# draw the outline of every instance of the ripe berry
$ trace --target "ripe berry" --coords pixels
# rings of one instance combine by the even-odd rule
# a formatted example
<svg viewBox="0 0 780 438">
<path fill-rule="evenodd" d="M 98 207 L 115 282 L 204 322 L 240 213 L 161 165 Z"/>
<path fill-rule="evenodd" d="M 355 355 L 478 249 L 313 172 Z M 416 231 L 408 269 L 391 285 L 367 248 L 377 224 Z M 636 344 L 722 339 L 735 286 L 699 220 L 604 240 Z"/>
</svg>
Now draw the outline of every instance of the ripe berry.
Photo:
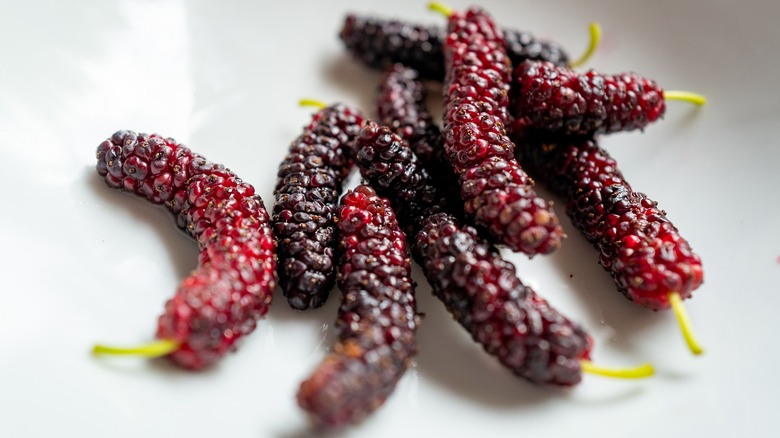
<svg viewBox="0 0 780 438">
<path fill-rule="evenodd" d="M 447 154 L 453 168 L 459 176 L 465 213 L 479 226 L 487 230 L 496 242 L 507 245 L 510 249 L 531 255 L 549 253 L 560 246 L 564 233 L 550 204 L 537 196 L 533 189 L 533 182 L 521 168 L 514 156 L 514 146 L 506 135 L 508 88 L 510 69 L 500 32 L 487 14 L 478 9 L 471 9 L 464 13 L 454 12 L 449 19 L 449 33 L 444 47 L 447 70 L 445 85 L 445 98 L 443 135 Z"/>
<path fill-rule="evenodd" d="M 568 386 L 580 382 L 581 361 L 588 358 L 591 341 L 581 328 L 558 313 L 517 278 L 514 266 L 503 259 L 494 247 L 478 237 L 475 229 L 461 225 L 457 219 L 447 212 L 447 205 L 438 194 L 432 180 L 406 142 L 388 128 L 368 122 L 355 143 L 356 162 L 362 174 L 382 196 L 387 196 L 393 205 L 398 207 L 398 219 L 411 238 L 413 255 L 423 269 L 435 295 L 442 300 L 454 317 L 488 353 L 495 356 L 513 372 L 533 382 Z"/>
<path fill-rule="evenodd" d="M 342 182 L 349 170 L 351 163 L 346 153 L 364 121 L 362 117 L 356 110 L 340 104 L 324 108 L 317 112 L 302 134 L 291 143 L 288 154 L 279 167 L 273 212 L 273 224 L 278 244 L 278 271 L 280 285 L 291 306 L 300 310 L 319 307 L 324 303 L 335 281 L 334 255 L 335 237 L 334 215 Z"/>
<path fill-rule="evenodd" d="M 676 293 L 685 300 L 704 281 L 701 261 L 662 210 L 644 194 L 633 191 L 619 169 L 616 161 L 592 140 L 561 140 L 550 142 L 529 139 L 517 141 L 519 158 L 535 177 L 567 200 L 567 212 L 575 225 L 599 252 L 601 265 L 612 275 L 619 289 L 627 298 L 653 310 L 670 308 L 669 293 Z"/>
<path fill-rule="evenodd" d="M 633 73 L 625 73 L 617 75 L 606 75 L 592 70 L 582 73 L 549 63 L 526 61 L 517 66 L 514 72 L 512 87 L 512 111 L 515 118 L 511 130 L 518 135 L 530 135 L 537 131 L 567 135 L 588 135 L 641 129 L 663 116 L 665 109 L 664 91 L 654 81 Z"/>
<path fill-rule="evenodd" d="M 425 87 L 416 70 L 399 64 L 394 64 L 383 73 L 376 98 L 379 123 L 389 128 L 409 143 L 420 164 L 429 173 L 437 188 L 447 200 L 448 206 L 455 215 L 462 217 L 462 205 L 459 180 L 447 158 L 440 130 L 427 108 Z"/>
<path fill-rule="evenodd" d="M 212 364 L 233 348 L 236 341 L 254 330 L 257 320 L 267 312 L 276 283 L 275 276 L 276 262 L 274 238 L 263 202 L 252 186 L 244 182 L 224 166 L 213 163 L 171 139 L 154 134 L 140 134 L 130 131 L 118 131 L 97 147 L 97 170 L 109 186 L 134 193 L 158 204 L 162 204 L 175 215 L 177 224 L 197 241 L 200 249 L 198 267 L 182 282 L 173 298 L 166 303 L 165 312 L 159 319 L 156 337 L 167 347 L 154 353 L 165 354 L 178 365 L 192 369 L 198 369 Z M 117 352 L 117 349 L 98 346 L 96 352 Z M 150 353 L 140 348 L 139 353 Z"/>
<path fill-rule="evenodd" d="M 408 23 L 397 20 L 359 16 L 351 14 L 346 16 L 339 37 L 352 55 L 370 67 L 382 70 L 398 62 L 418 71 L 422 78 L 443 81 L 445 74 L 444 59 L 442 48 L 446 35 L 445 30 L 439 27 Z M 518 64 L 527 59 L 548 61 L 560 65 L 567 65 L 568 55 L 554 42 L 538 40 L 529 32 L 510 30 L 504 30 L 505 47 L 512 64 Z"/>
<path fill-rule="evenodd" d="M 419 321 L 416 311 L 414 288 L 405 236 L 399 228 L 389 203 L 367 186 L 359 186 L 343 196 L 338 211 L 340 261 L 338 283 L 343 294 L 335 327 L 338 340 L 334 349 L 307 380 L 302 383 L 297 396 L 298 402 L 311 416 L 315 425 L 322 427 L 336 427 L 358 422 L 382 405 L 392 392 L 417 350 L 415 334 Z"/>
</svg>

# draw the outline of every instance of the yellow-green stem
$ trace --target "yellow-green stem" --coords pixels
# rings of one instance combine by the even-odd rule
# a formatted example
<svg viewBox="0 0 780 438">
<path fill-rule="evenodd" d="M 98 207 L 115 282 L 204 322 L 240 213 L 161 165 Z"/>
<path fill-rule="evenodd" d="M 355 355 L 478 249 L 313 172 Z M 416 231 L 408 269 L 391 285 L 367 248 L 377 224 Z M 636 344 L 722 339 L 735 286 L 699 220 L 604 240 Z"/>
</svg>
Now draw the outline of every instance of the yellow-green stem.
<svg viewBox="0 0 780 438">
<path fill-rule="evenodd" d="M 674 100 L 688 102 L 700 106 L 704 105 L 707 101 L 706 97 L 698 93 L 680 90 L 669 90 L 664 92 L 664 98 L 667 100 Z"/>
<path fill-rule="evenodd" d="M 675 314 L 685 340 L 691 352 L 695 355 L 699 355 L 703 353 L 703 350 L 693 334 L 692 325 L 688 317 L 688 315 L 682 303 L 682 299 L 679 293 L 673 292 L 668 295 L 668 297 L 671 307 Z"/>
<path fill-rule="evenodd" d="M 443 3 L 439 2 L 429 2 L 428 6 L 430 10 L 437 12 L 447 17 L 451 16 L 453 11 L 452 8 Z"/>
<path fill-rule="evenodd" d="M 302 106 L 307 106 L 314 107 L 321 110 L 325 108 L 329 105 L 321 101 L 313 99 L 302 99 L 300 100 L 299 101 L 299 105 Z"/>
<path fill-rule="evenodd" d="M 102 345 L 94 345 L 92 352 L 96 355 L 129 355 L 150 358 L 165 356 L 177 350 L 180 346 L 179 342 L 171 340 L 162 339 L 138 346 L 130 347 L 117 347 Z"/>
<path fill-rule="evenodd" d="M 585 52 L 579 58 L 574 61 L 570 62 L 569 67 L 574 68 L 584 65 L 591 57 L 600 43 L 601 39 L 601 28 L 599 24 L 595 22 L 591 22 L 589 26 L 589 36 L 590 34 L 589 44 Z"/>
<path fill-rule="evenodd" d="M 636 379 L 649 377 L 654 374 L 654 367 L 650 364 L 643 364 L 635 367 L 627 368 L 608 368 L 595 365 L 591 362 L 583 359 L 580 363 L 582 371 L 586 373 L 614 378 L 631 379 Z"/>
</svg>

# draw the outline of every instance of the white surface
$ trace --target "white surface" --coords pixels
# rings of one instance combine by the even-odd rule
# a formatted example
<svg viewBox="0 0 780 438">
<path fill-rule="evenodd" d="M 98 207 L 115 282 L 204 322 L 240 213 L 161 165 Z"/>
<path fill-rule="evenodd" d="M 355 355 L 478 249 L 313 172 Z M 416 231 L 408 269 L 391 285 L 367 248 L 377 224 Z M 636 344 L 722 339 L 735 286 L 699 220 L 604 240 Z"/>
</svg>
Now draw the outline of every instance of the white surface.
<svg viewBox="0 0 780 438">
<path fill-rule="evenodd" d="M 93 342 L 136 343 L 150 339 L 163 304 L 196 262 L 196 245 L 176 229 L 165 211 L 107 188 L 94 171 L 95 146 L 119 128 L 158 133 L 178 139 L 214 161 L 224 163 L 257 188 L 270 208 L 276 167 L 312 112 L 297 106 L 299 97 L 346 101 L 369 111 L 378 76 L 347 57 L 336 35 L 347 11 L 441 23 L 420 1 L 282 2 L 126 1 L 48 2 L 0 2 L 0 177 L 2 184 L 2 286 L 0 290 L 0 437 L 101 437 L 176 436 L 301 437 L 310 434 L 293 398 L 298 385 L 328 349 L 338 293 L 321 309 L 303 314 L 291 311 L 279 292 L 267 318 L 236 352 L 207 372 L 189 373 L 163 364 L 132 359 L 95 359 L 88 353 Z M 506 1 L 482 2 L 502 23 L 560 41 L 575 57 L 583 50 L 589 21 L 601 22 L 605 41 L 588 66 L 607 72 L 634 70 L 656 79 L 666 88 L 704 92 L 710 103 L 701 110 L 671 102 L 665 120 L 640 133 L 615 135 L 603 141 L 635 188 L 655 198 L 704 260 L 705 284 L 686 304 L 707 354 L 696 359 L 687 352 L 671 313 L 654 314 L 625 301 L 596 262 L 596 254 L 564 219 L 570 237 L 558 253 L 529 261 L 513 254 L 523 280 L 590 331 L 597 342 L 593 359 L 604 365 L 628 365 L 651 360 L 659 374 L 647 381 L 618 381 L 589 376 L 572 392 L 537 388 L 512 376 L 481 351 L 449 317 L 419 275 L 419 309 L 427 314 L 419 331 L 420 355 L 388 403 L 361 426 L 346 430 L 345 436 L 578 436 L 771 436 L 775 425 L 780 295 L 780 235 L 776 228 L 780 214 L 780 151 L 776 125 L 780 117 L 777 82 L 780 5 L 777 1 Z"/>
</svg>

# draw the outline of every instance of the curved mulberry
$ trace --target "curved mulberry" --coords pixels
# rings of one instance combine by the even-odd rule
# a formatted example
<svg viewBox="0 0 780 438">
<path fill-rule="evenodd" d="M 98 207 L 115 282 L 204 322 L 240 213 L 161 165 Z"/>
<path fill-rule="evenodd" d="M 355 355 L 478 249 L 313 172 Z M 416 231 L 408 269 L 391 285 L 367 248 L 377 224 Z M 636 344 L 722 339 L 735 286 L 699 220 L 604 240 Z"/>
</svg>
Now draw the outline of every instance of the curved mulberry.
<svg viewBox="0 0 780 438">
<path fill-rule="evenodd" d="M 592 342 L 582 329 L 552 308 L 517 278 L 514 266 L 501 258 L 496 248 L 480 238 L 474 228 L 461 225 L 459 221 L 447 211 L 447 205 L 438 195 L 431 178 L 421 166 L 407 143 L 390 129 L 368 122 L 355 143 L 355 160 L 363 176 L 381 195 L 389 198 L 393 206 L 398 206 L 398 219 L 412 238 L 412 253 L 422 268 L 434 292 L 456 319 L 488 353 L 495 356 L 514 373 L 536 383 L 567 386 L 576 384 L 581 378 L 581 361 L 588 359 Z"/>
<path fill-rule="evenodd" d="M 254 330 L 257 320 L 266 313 L 276 284 L 275 273 L 276 266 L 275 245 L 269 217 L 262 200 L 251 185 L 244 182 L 224 166 L 211 162 L 170 138 L 128 131 L 118 131 L 97 147 L 97 170 L 109 186 L 136 194 L 156 204 L 162 204 L 175 215 L 177 224 L 197 241 L 200 249 L 197 268 L 181 283 L 172 299 L 166 303 L 164 313 L 159 319 L 156 335 L 158 339 L 170 341 L 177 347 L 167 357 L 184 368 L 198 369 L 211 365 L 233 348 L 236 341 Z"/>
<path fill-rule="evenodd" d="M 318 307 L 323 304 L 334 284 L 336 274 L 334 266 L 335 227 L 334 216 L 342 183 L 352 164 L 345 151 L 348 151 L 363 122 L 363 118 L 358 111 L 341 104 L 336 104 L 318 111 L 302 134 L 291 143 L 288 154 L 279 166 L 273 213 L 273 225 L 278 244 L 278 271 L 280 285 L 292 308 L 301 310 Z"/>
<path fill-rule="evenodd" d="M 642 193 L 635 192 L 624 178 L 615 160 L 593 140 L 587 139 L 554 141 L 517 140 L 519 158 L 535 177 L 567 200 L 566 209 L 574 224 L 600 253 L 599 262 L 613 277 L 620 291 L 629 299 L 647 308 L 658 310 L 670 307 L 669 294 L 676 291 L 685 300 L 703 283 L 702 261 L 655 202 Z"/>
<path fill-rule="evenodd" d="M 582 73 L 549 63 L 527 61 L 518 65 L 513 73 L 511 114 L 516 118 L 511 127 L 514 134 L 526 136 L 541 132 L 568 135 L 589 135 L 641 129 L 663 116 L 665 109 L 664 91 L 652 80 L 633 73 L 624 73 L 616 75 L 606 75 L 593 70 Z"/>
<path fill-rule="evenodd" d="M 565 235 L 550 204 L 535 194 L 532 181 L 521 168 L 514 156 L 514 146 L 506 134 L 505 127 L 508 120 L 508 87 L 510 75 L 510 66 L 504 50 L 500 32 L 487 14 L 478 9 L 471 9 L 464 13 L 454 12 L 449 18 L 449 35 L 444 47 L 447 69 L 445 84 L 445 97 L 443 138 L 449 161 L 459 176 L 465 213 L 479 226 L 487 230 L 496 243 L 505 244 L 512 250 L 523 252 L 530 256 L 552 252 L 559 247 Z"/>
<path fill-rule="evenodd" d="M 349 14 L 345 18 L 339 37 L 351 54 L 369 67 L 382 70 L 396 63 L 400 63 L 417 70 L 424 79 L 441 81 L 445 78 L 444 56 L 442 50 L 443 43 L 446 38 L 446 31 L 440 27 L 415 24 L 392 19 L 386 19 Z M 552 62 L 558 65 L 566 65 L 570 59 L 559 45 L 553 42 L 536 39 L 529 31 L 504 30 L 505 48 L 512 63 L 516 65 L 528 59 Z"/>
<path fill-rule="evenodd" d="M 335 328 L 338 341 L 334 349 L 308 379 L 301 384 L 297 397 L 299 405 L 310 414 L 315 424 L 320 427 L 336 427 L 358 422 L 382 405 L 391 394 L 417 351 L 415 332 L 419 323 L 405 235 L 399 228 L 394 214 L 387 201 L 379 197 L 369 186 L 359 186 L 343 196 L 338 212 L 340 235 L 340 262 L 338 283 L 343 295 Z"/>
</svg>

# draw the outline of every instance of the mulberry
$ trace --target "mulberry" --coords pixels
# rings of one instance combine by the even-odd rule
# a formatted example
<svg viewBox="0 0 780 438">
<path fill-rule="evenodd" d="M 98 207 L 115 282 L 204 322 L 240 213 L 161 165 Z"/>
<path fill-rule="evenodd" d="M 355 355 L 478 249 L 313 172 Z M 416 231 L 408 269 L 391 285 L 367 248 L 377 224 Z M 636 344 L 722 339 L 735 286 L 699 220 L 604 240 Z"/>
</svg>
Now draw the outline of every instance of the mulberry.
<svg viewBox="0 0 780 438">
<path fill-rule="evenodd" d="M 419 323 L 416 308 L 410 261 L 404 233 L 399 229 L 395 216 L 387 201 L 377 196 L 372 188 L 360 186 L 342 197 L 338 213 L 340 234 L 340 262 L 338 283 L 343 295 L 336 326 L 338 341 L 333 351 L 301 386 L 297 396 L 298 404 L 311 414 L 315 424 L 321 427 L 336 427 L 358 422 L 382 405 L 391 394 L 417 351 L 415 332 Z"/>
<path fill-rule="evenodd" d="M 521 251 L 530 256 L 552 252 L 559 247 L 565 236 L 551 205 L 536 195 L 533 189 L 533 182 L 521 168 L 514 156 L 514 146 L 506 135 L 505 126 L 508 121 L 508 85 L 510 69 L 500 32 L 487 14 L 478 9 L 471 9 L 464 13 L 454 12 L 449 18 L 449 35 L 444 47 L 447 69 L 445 84 L 445 122 L 443 132 L 445 147 L 450 162 L 459 176 L 465 213 L 479 226 L 487 230 L 496 241 L 515 251 Z"/>
<path fill-rule="evenodd" d="M 167 355 L 173 362 L 185 368 L 198 369 L 212 364 L 233 348 L 236 341 L 254 330 L 257 320 L 266 313 L 276 284 L 275 275 L 276 263 L 274 239 L 268 214 L 254 188 L 223 166 L 211 162 L 170 138 L 119 130 L 97 147 L 97 170 L 109 186 L 139 195 L 156 204 L 162 204 L 175 215 L 177 225 L 197 240 L 200 250 L 197 269 L 181 283 L 173 298 L 166 303 L 164 313 L 159 319 L 156 336 L 161 341 L 151 345 L 155 355 Z M 97 345 L 95 353 L 121 350 Z"/>
<path fill-rule="evenodd" d="M 451 211 L 459 217 L 462 217 L 462 205 L 459 180 L 447 158 L 440 129 L 434 122 L 425 102 L 426 91 L 417 71 L 399 64 L 394 64 L 383 73 L 376 99 L 379 124 L 390 127 L 397 134 L 409 143 L 420 164 L 430 175 L 437 188 L 446 198 Z"/>
<path fill-rule="evenodd" d="M 663 116 L 665 109 L 664 91 L 654 81 L 634 73 L 625 73 L 617 75 L 605 75 L 592 70 L 581 73 L 545 62 L 526 61 L 518 65 L 513 73 L 512 96 L 512 110 L 515 117 L 511 130 L 518 135 L 531 135 L 538 132 L 555 133 L 565 135 L 589 135 L 641 129 Z"/>
<path fill-rule="evenodd" d="M 533 382 L 567 386 L 575 384 L 581 380 L 581 362 L 589 357 L 591 341 L 582 329 L 557 312 L 518 279 L 513 265 L 502 259 L 495 248 L 478 237 L 475 229 L 461 225 L 457 219 L 446 211 L 446 202 L 442 202 L 428 174 L 421 166 L 407 143 L 389 129 L 370 122 L 365 125 L 356 143 L 356 162 L 364 178 L 372 184 L 382 196 L 387 196 L 393 205 L 399 207 L 399 221 L 413 238 L 412 253 L 422 267 L 435 295 L 443 302 L 456 319 L 488 353 L 495 356 L 513 372 Z"/>
<path fill-rule="evenodd" d="M 670 293 L 677 293 L 682 299 L 689 298 L 694 290 L 704 281 L 701 260 L 655 202 L 642 193 L 635 192 L 624 178 L 615 160 L 592 139 L 549 141 L 517 140 L 519 158 L 535 177 L 567 200 L 567 212 L 575 225 L 600 253 L 600 263 L 613 277 L 619 289 L 628 299 L 653 310 L 670 308 Z"/>
<path fill-rule="evenodd" d="M 446 35 L 445 30 L 439 27 L 408 23 L 397 20 L 358 16 L 351 14 L 346 16 L 339 37 L 352 55 L 370 67 L 382 70 L 397 62 L 417 70 L 424 79 L 443 81 L 445 75 L 444 58 L 442 48 Z M 552 62 L 557 65 L 567 65 L 569 57 L 555 42 L 538 40 L 530 32 L 510 30 L 504 30 L 505 48 L 512 63 L 517 64 L 528 59 Z"/>
<path fill-rule="evenodd" d="M 278 244 L 278 271 L 280 285 L 291 306 L 300 310 L 319 307 L 324 303 L 335 281 L 334 257 L 335 235 L 334 215 L 342 183 L 351 166 L 350 158 L 343 151 L 348 151 L 363 122 L 363 118 L 358 111 L 341 104 L 337 104 L 322 109 L 316 113 L 302 134 L 291 143 L 288 154 L 279 167 L 273 212 L 273 225 Z"/>
</svg>

